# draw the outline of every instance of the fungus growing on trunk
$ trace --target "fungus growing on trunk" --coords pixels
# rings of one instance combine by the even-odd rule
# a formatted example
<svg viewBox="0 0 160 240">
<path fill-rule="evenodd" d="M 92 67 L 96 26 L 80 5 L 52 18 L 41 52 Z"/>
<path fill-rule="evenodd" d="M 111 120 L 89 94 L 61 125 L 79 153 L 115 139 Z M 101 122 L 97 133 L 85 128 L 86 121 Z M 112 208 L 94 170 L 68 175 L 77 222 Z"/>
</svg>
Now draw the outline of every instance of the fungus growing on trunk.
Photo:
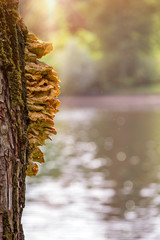
<svg viewBox="0 0 160 240">
<path fill-rule="evenodd" d="M 56 98 L 60 94 L 59 85 L 60 80 L 59 79 L 56 72 L 54 71 L 52 66 L 50 66 L 43 62 L 40 62 L 38 59 L 52 51 L 53 48 L 51 43 L 45 43 L 41 41 L 34 35 L 28 33 L 26 41 L 25 54 L 25 59 L 26 63 L 25 70 L 25 74 L 27 86 L 27 102 L 29 115 L 28 138 L 29 136 L 30 153 L 28 162 L 27 173 L 28 176 L 32 176 L 37 174 L 38 170 L 38 166 L 36 162 L 43 163 L 44 161 L 44 156 L 39 147 L 45 144 L 45 140 L 50 139 L 50 134 L 57 134 L 56 130 L 54 127 L 54 118 L 56 113 L 58 112 L 57 107 L 60 106 L 60 101 Z"/>
</svg>

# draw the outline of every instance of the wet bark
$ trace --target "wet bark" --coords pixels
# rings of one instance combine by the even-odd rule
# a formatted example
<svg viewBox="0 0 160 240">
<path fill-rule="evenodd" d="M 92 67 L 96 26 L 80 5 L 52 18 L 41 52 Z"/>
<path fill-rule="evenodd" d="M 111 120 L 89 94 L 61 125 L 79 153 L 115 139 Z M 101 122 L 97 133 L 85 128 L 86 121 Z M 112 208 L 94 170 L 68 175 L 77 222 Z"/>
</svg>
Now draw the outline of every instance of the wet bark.
<svg viewBox="0 0 160 240">
<path fill-rule="evenodd" d="M 22 213 L 25 203 L 25 182 L 28 146 L 27 133 L 27 124 L 26 91 L 24 73 L 24 64 L 25 30 L 17 12 L 18 4 L 18 0 L 0 0 L 0 240 L 23 240 L 24 238 L 21 222 Z"/>
</svg>

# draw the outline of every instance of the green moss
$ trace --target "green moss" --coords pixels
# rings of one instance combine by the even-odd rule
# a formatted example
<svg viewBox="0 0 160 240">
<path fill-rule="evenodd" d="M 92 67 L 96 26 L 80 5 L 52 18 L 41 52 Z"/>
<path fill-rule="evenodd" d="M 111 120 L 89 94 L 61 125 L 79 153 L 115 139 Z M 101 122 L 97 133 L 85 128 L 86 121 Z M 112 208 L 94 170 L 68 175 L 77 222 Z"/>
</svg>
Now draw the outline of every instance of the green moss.
<svg viewBox="0 0 160 240">
<path fill-rule="evenodd" d="M 12 122 L 14 118 L 13 116 L 12 109 L 8 109 L 9 116 L 11 121 Z M 12 127 L 15 128 L 15 125 L 12 124 Z M 9 124 L 11 124 L 10 122 Z"/>
<path fill-rule="evenodd" d="M 15 234 L 13 234 L 9 218 L 9 213 L 6 211 L 4 211 L 3 214 L 3 240 L 12 240 L 10 239 L 14 240 L 15 238 Z"/>
<path fill-rule="evenodd" d="M 21 94 L 22 90 L 21 81 L 21 72 L 17 71 L 13 65 L 12 69 L 13 70 L 7 73 L 7 74 L 9 86 L 10 91 L 11 95 L 9 96 L 11 96 L 12 106 L 15 107 L 19 104 L 23 105 L 22 97 Z"/>
<path fill-rule="evenodd" d="M 4 10 L 1 5 L 0 8 L 0 12 L 1 26 L 0 24 L 2 35 L 0 37 L 0 57 L 1 61 L 5 62 L 6 64 L 8 61 L 8 59 L 5 52 L 4 47 L 5 49 L 4 45 L 6 45 L 6 41 L 9 41 L 6 38 L 6 34 L 7 30 L 6 23 L 5 19 Z M 7 54 L 10 53 L 10 49 L 9 48 L 9 53 L 7 50 Z"/>
<path fill-rule="evenodd" d="M 6 5 L 6 7 L 4 7 L 0 6 L 0 14 L 1 24 L 0 26 L 2 34 L 0 37 L 0 59 L 3 64 L 5 68 L 5 71 L 8 82 L 10 93 L 12 106 L 15 107 L 20 104 L 21 105 L 23 105 L 22 96 L 21 91 L 22 93 L 22 84 L 21 80 L 22 76 L 22 73 L 20 69 L 20 63 L 19 65 L 20 60 L 19 53 L 18 48 L 19 50 L 18 39 L 18 33 L 17 28 L 18 28 L 15 22 L 18 21 L 18 13 L 15 9 L 11 9 L 13 10 L 9 12 L 3 9 L 7 9 L 7 5 L 5 2 L 2 4 Z M 7 21 L 8 25 L 6 25 L 6 19 L 7 17 Z"/>
</svg>

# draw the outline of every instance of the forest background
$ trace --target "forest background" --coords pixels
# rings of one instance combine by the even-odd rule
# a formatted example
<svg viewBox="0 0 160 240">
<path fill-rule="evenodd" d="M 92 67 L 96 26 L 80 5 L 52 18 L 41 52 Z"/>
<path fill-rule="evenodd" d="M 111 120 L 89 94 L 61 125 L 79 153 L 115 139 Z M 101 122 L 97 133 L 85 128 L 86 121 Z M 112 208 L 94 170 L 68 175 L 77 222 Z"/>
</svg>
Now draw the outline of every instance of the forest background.
<svg viewBox="0 0 160 240">
<path fill-rule="evenodd" d="M 53 65 L 62 80 L 62 91 L 63 95 L 95 96 L 111 94 L 132 93 L 149 94 L 160 93 L 160 1 L 156 0 L 87 0 L 20 0 L 20 13 L 31 32 L 33 32 L 41 39 L 45 41 L 53 42 L 54 51 L 43 59 L 49 64 Z"/>
</svg>

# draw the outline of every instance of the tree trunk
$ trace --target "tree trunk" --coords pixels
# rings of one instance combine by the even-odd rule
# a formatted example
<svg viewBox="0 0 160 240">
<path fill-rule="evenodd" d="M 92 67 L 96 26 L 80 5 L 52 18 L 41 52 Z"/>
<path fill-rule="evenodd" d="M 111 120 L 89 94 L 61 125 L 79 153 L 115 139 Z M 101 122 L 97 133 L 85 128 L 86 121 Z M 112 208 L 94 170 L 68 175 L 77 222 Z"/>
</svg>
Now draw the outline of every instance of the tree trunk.
<svg viewBox="0 0 160 240">
<path fill-rule="evenodd" d="M 24 238 L 21 222 L 22 211 L 25 203 L 25 182 L 27 159 L 28 146 L 27 133 L 27 121 L 26 92 L 24 73 L 25 62 L 24 58 L 25 38 L 26 33 L 22 22 L 19 17 L 17 10 L 18 6 L 18 0 L 0 0 L 0 240 L 23 240 Z"/>
</svg>

